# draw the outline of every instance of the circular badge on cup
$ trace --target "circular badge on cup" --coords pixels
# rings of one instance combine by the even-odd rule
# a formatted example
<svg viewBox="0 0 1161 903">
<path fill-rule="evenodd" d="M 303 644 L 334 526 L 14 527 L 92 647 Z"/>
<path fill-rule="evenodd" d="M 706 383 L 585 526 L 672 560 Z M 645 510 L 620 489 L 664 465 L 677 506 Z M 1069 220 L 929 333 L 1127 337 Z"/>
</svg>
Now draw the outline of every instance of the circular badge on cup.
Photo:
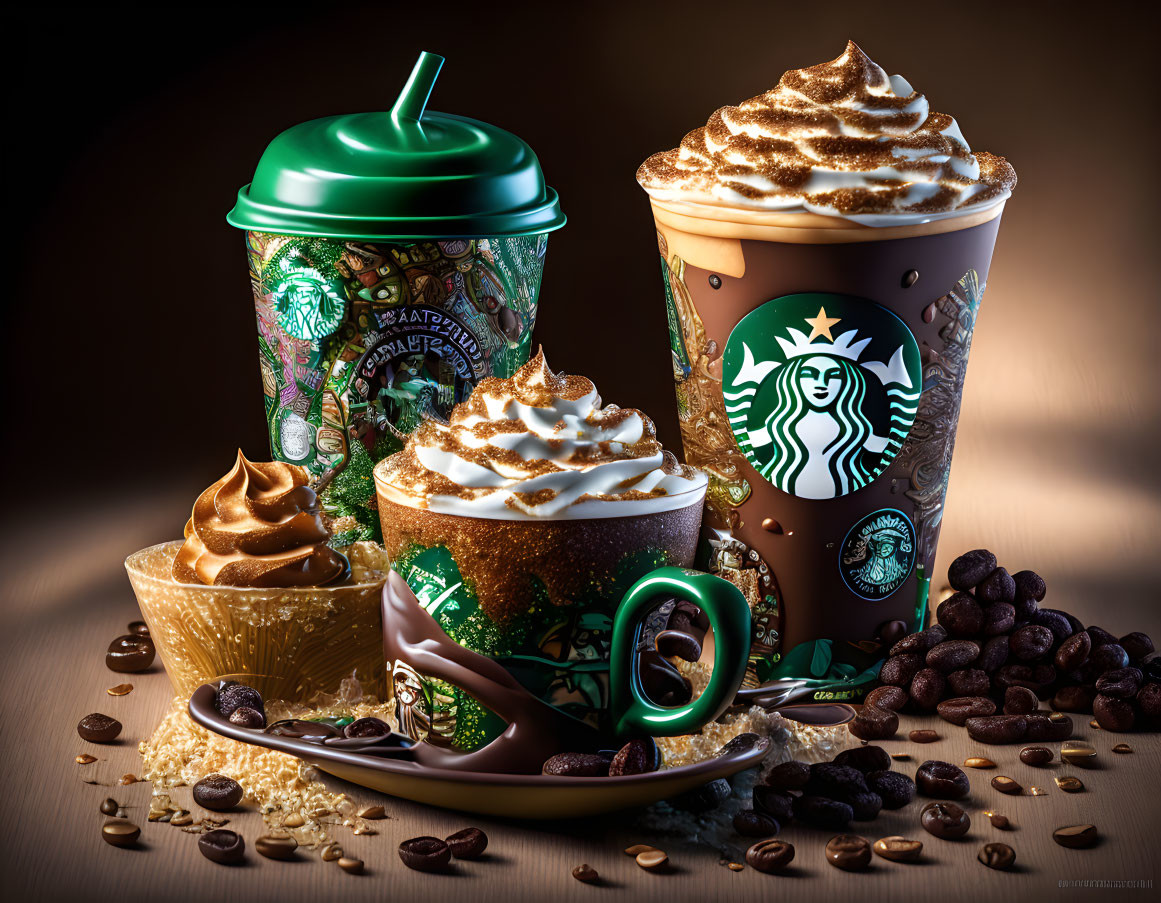
<svg viewBox="0 0 1161 903">
<path fill-rule="evenodd" d="M 913 524 L 904 513 L 896 509 L 881 509 L 865 515 L 849 530 L 840 548 L 839 569 L 843 579 L 850 590 L 864 599 L 875 601 L 886 598 L 898 589 L 909 576 L 915 564 L 916 536 Z"/>
<path fill-rule="evenodd" d="M 886 308 L 863 298 L 827 293 L 802 293 L 775 298 L 747 314 L 732 330 L 723 355 L 723 395 L 731 429 L 739 449 L 762 476 L 784 491 L 802 498 L 823 499 L 846 495 L 873 481 L 895 458 L 914 421 L 922 386 L 922 369 L 918 345 L 905 323 Z"/>
</svg>

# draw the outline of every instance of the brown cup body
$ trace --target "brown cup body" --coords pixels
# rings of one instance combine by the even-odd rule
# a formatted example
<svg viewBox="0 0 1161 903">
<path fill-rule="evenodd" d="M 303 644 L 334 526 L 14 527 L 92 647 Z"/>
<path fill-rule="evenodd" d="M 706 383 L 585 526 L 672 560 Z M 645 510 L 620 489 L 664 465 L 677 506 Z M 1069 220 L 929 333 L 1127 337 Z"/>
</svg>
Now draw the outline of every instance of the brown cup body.
<svg viewBox="0 0 1161 903">
<path fill-rule="evenodd" d="M 755 633 L 748 684 L 776 677 L 822 677 L 820 673 L 801 673 L 812 655 L 786 656 L 798 646 L 829 639 L 834 662 L 847 662 L 858 671 L 871 666 L 884 653 L 876 632 L 886 622 L 900 619 L 916 630 L 925 618 L 927 587 L 935 557 L 970 343 L 1000 218 L 952 230 L 945 221 L 931 233 L 877 239 L 840 231 L 811 243 L 800 234 L 784 241 L 728 236 L 730 226 L 711 221 L 700 235 L 697 219 L 669 216 L 655 207 L 667 297 L 681 430 L 686 462 L 709 472 L 705 529 L 712 551 L 710 560 L 698 564 L 739 584 L 754 612 Z M 738 322 L 763 306 L 803 293 L 833 296 L 850 317 L 830 327 L 836 340 L 850 324 L 884 321 L 881 308 L 898 318 L 913 336 L 923 384 L 916 413 L 889 464 L 859 488 L 831 497 L 804 497 L 785 490 L 760 473 L 730 426 L 738 404 L 722 395 L 738 385 L 725 356 Z M 907 577 L 883 582 L 892 590 L 881 597 L 859 577 L 859 537 L 866 534 L 874 546 L 876 522 L 866 518 L 878 511 L 890 512 L 882 523 L 890 542 L 911 546 L 911 554 L 895 555 Z M 908 533 L 899 513 L 912 525 L 913 535 L 890 539 L 892 521 Z M 857 361 L 853 367 L 874 390 L 886 393 Z M 858 319 L 873 307 L 875 320 Z M 805 337 L 814 324 L 798 323 Z M 870 335 L 865 327 L 854 338 Z"/>
</svg>

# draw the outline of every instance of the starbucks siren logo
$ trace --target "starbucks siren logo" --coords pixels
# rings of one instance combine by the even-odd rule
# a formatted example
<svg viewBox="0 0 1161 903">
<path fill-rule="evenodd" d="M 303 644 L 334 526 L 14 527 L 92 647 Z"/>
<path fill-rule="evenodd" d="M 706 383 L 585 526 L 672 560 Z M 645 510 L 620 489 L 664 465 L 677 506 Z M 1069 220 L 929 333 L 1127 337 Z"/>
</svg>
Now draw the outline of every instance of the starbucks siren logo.
<svg viewBox="0 0 1161 903">
<path fill-rule="evenodd" d="M 346 309 L 346 299 L 342 282 L 336 278 L 327 280 L 316 268 L 311 266 L 301 257 L 289 255 L 280 259 L 279 264 L 282 278 L 271 294 L 273 305 L 277 312 L 279 324 L 287 334 L 303 340 L 318 340 L 334 332 L 343 321 Z"/>
<path fill-rule="evenodd" d="M 841 546 L 839 569 L 845 583 L 857 595 L 872 601 L 883 599 L 893 593 L 909 577 L 915 561 L 915 530 L 910 520 L 901 512 L 895 509 L 884 509 L 868 514 L 855 524 L 848 533 Z"/>
<path fill-rule="evenodd" d="M 922 386 L 920 353 L 914 338 L 904 322 L 885 308 L 864 299 L 835 294 L 803 293 L 772 299 L 743 318 L 731 332 L 723 357 L 723 392 L 731 429 L 740 450 L 763 477 L 790 494 L 809 499 L 833 498 L 851 493 L 873 481 L 895 458 L 914 421 Z"/>
</svg>

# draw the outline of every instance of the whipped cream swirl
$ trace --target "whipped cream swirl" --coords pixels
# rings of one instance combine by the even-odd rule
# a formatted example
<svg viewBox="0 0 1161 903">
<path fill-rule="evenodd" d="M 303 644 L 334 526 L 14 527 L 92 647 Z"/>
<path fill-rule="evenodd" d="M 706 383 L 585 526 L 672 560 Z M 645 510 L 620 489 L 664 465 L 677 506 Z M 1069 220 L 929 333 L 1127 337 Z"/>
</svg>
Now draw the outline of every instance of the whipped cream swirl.
<svg viewBox="0 0 1161 903">
<path fill-rule="evenodd" d="M 346 558 L 326 545 L 329 535 L 319 516 L 316 493 L 308 485 L 308 475 L 303 468 L 282 462 L 252 463 L 239 450 L 237 460 L 230 472 L 203 492 L 196 501 L 185 529 L 185 541 L 173 561 L 172 574 L 178 583 L 279 588 L 321 586 L 343 578 L 351 571 Z"/>
<path fill-rule="evenodd" d="M 655 200 L 692 202 L 770 212 L 810 212 L 849 219 L 866 225 L 883 226 L 918 223 L 980 210 L 1006 199 L 1017 182 L 1014 170 L 1004 158 L 984 152 L 973 153 L 953 117 L 929 109 L 928 101 L 901 76 L 889 76 L 851 41 L 841 56 L 827 63 L 785 73 L 774 89 L 737 105 L 716 110 L 705 126 L 688 133 L 677 148 L 650 156 L 637 171 L 637 180 Z"/>
<path fill-rule="evenodd" d="M 552 519 L 595 518 L 661 512 L 700 502 L 708 481 L 703 473 L 680 463 L 658 443 L 652 421 L 640 411 L 603 404 L 592 382 L 582 377 L 552 373 L 541 351 L 510 379 L 488 378 L 477 384 L 470 397 L 453 409 L 449 424 L 429 420 L 410 436 L 404 449 L 380 462 L 375 469 L 376 483 L 387 498 L 404 504 L 445 513 L 495 519 L 545 518 Z"/>
</svg>

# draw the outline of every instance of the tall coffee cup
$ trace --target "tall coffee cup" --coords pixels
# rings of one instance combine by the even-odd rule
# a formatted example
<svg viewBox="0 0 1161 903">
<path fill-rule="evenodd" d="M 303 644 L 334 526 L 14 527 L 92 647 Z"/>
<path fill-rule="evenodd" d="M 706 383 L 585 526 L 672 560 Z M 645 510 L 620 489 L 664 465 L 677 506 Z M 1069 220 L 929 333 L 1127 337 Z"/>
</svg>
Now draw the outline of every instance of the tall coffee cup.
<svg viewBox="0 0 1161 903">
<path fill-rule="evenodd" d="M 889 78 L 853 44 L 834 62 L 786 74 L 773 91 L 714 114 L 706 128 L 689 134 L 677 150 L 649 158 L 637 175 L 650 195 L 661 256 L 685 460 L 709 473 L 704 566 L 741 587 L 751 605 L 754 627 L 747 678 L 751 686 L 782 678 L 803 680 L 816 699 L 858 699 L 870 687 L 887 645 L 924 623 L 970 345 L 1005 200 L 1016 178 L 1004 159 L 970 152 L 952 118 L 928 110 L 925 100 L 897 75 Z"/>
<path fill-rule="evenodd" d="M 376 461 L 397 450 L 425 416 L 444 417 L 483 377 L 512 375 L 528 358 L 548 235 L 565 223 L 555 191 L 546 186 L 536 155 L 521 139 L 488 123 L 425 109 L 443 58 L 423 52 L 390 112 L 340 115 L 302 123 L 275 137 L 261 158 L 252 182 L 241 189 L 228 221 L 245 232 L 259 336 L 259 360 L 272 456 L 307 469 L 340 542 L 379 538 L 370 471 Z"/>
</svg>

